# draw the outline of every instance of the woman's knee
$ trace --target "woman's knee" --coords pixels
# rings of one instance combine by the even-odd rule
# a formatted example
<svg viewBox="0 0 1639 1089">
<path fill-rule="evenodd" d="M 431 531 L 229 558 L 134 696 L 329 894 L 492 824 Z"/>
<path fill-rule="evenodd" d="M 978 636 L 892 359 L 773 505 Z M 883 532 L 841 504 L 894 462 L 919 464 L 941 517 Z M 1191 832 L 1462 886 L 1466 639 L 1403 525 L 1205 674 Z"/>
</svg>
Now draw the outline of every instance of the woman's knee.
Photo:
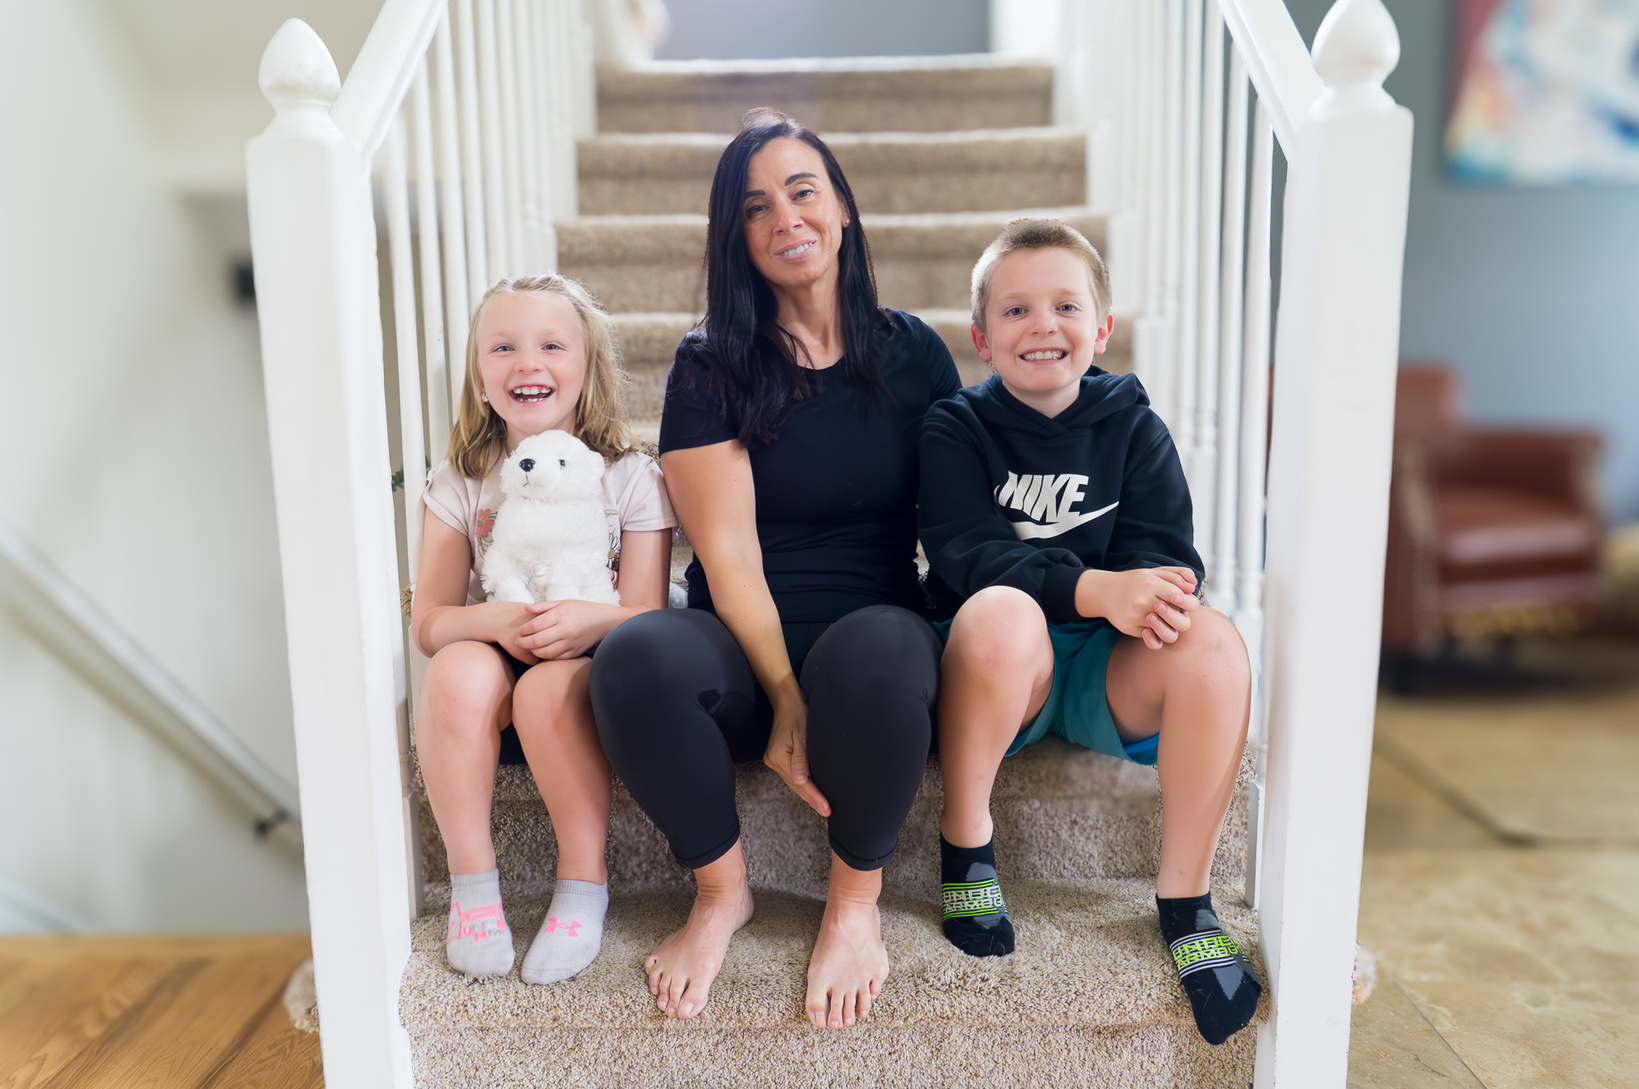
<svg viewBox="0 0 1639 1089">
<path fill-rule="evenodd" d="M 600 733 L 623 732 L 655 722 L 671 722 L 690 701 L 704 707 L 709 695 L 714 702 L 730 691 L 744 691 L 748 700 L 755 689 L 754 679 L 732 636 L 714 615 L 696 610 L 656 610 L 633 617 L 612 631 L 596 651 L 589 674 L 589 693 Z"/>
<path fill-rule="evenodd" d="M 945 668 L 958 667 L 980 676 L 1011 677 L 1033 676 L 1045 661 L 1047 669 L 1051 669 L 1052 655 L 1046 619 L 1040 607 L 1030 595 L 1013 587 L 992 586 L 978 592 L 962 606 L 953 622 L 945 655 Z"/>
<path fill-rule="evenodd" d="M 902 688 L 932 699 L 937 689 L 939 653 L 938 638 L 926 620 L 908 610 L 894 606 L 871 606 L 848 614 L 831 625 L 815 643 L 804 664 L 801 681 L 811 700 L 840 690 L 875 693 Z"/>
<path fill-rule="evenodd" d="M 513 687 L 511 672 L 500 651 L 490 644 L 471 641 L 447 644 L 432 656 L 423 677 L 418 704 L 417 728 L 436 728 L 445 733 L 478 734 L 498 730 Z"/>
</svg>

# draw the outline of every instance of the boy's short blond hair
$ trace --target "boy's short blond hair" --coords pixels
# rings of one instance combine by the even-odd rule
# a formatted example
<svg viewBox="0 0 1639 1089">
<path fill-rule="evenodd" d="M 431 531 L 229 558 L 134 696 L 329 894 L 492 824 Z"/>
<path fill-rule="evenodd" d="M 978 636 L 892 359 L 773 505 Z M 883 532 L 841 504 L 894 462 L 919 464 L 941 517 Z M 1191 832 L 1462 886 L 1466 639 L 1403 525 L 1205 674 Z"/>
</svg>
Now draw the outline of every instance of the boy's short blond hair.
<svg viewBox="0 0 1639 1089">
<path fill-rule="evenodd" d="M 1050 248 L 1065 248 L 1080 257 L 1087 265 L 1091 290 L 1100 322 L 1109 314 L 1111 307 L 1110 281 L 1107 266 L 1096 248 L 1076 229 L 1063 221 L 1052 219 L 1018 219 L 1008 224 L 997 238 L 986 248 L 973 269 L 971 285 L 972 320 L 981 332 L 986 332 L 985 309 L 988 304 L 995 270 L 1003 258 L 1017 251 Z"/>
</svg>

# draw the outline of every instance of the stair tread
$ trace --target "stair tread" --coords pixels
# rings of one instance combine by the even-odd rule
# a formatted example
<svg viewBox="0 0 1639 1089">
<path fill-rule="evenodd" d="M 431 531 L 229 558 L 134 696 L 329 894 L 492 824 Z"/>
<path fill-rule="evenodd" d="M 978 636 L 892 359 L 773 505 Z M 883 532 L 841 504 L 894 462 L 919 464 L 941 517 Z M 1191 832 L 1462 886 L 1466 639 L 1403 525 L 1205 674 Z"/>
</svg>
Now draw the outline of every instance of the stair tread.
<svg viewBox="0 0 1639 1089">
<path fill-rule="evenodd" d="M 1015 954 L 1001 958 L 968 958 L 942 937 L 937 904 L 884 895 L 882 930 L 894 967 L 869 1024 L 905 1028 L 930 1023 L 976 1026 L 1081 1025 L 1095 1026 L 1193 1025 L 1156 925 L 1152 883 L 1142 879 L 1097 879 L 1073 882 L 1015 881 L 1004 886 L 1020 942 Z M 412 923 L 412 949 L 401 987 L 401 1015 L 412 1032 L 457 1019 L 494 1028 L 589 1027 L 669 1033 L 681 1027 L 658 1013 L 641 977 L 642 958 L 686 918 L 690 897 L 685 891 L 623 895 L 614 889 L 601 956 L 576 979 L 545 988 L 523 984 L 516 972 L 475 986 L 446 966 L 442 946 L 448 908 L 447 888 L 429 895 L 429 911 Z M 733 943 L 699 1026 L 810 1031 L 802 1015 L 804 976 L 823 906 L 819 899 L 759 889 L 756 914 Z M 508 913 L 520 962 L 544 915 L 549 893 L 509 898 Z M 1255 956 L 1256 915 L 1222 891 L 1218 912 L 1227 930 Z"/>
<path fill-rule="evenodd" d="M 827 132 L 820 134 L 833 150 L 858 147 L 912 145 L 943 147 L 1000 143 L 1063 142 L 1084 140 L 1087 131 L 1079 126 L 1050 125 L 1042 126 L 932 131 Z M 580 140 L 580 147 L 593 149 L 667 147 L 708 148 L 720 152 L 733 134 L 706 132 L 653 132 L 633 133 L 607 132 Z"/>
<path fill-rule="evenodd" d="M 1053 61 L 1022 58 L 993 53 L 906 55 L 769 59 L 761 58 L 736 59 L 654 60 L 615 70 L 605 70 L 613 84 L 647 76 L 670 75 L 792 75 L 810 73 L 855 74 L 873 72 L 963 72 L 979 69 L 991 72 L 1013 70 L 1051 77 Z"/>
<path fill-rule="evenodd" d="M 1155 770 L 1075 746 L 1052 735 L 1003 762 L 992 794 L 995 799 L 1070 797 L 1089 800 L 1100 806 L 1119 806 L 1133 800 L 1151 801 L 1159 795 Z M 743 805 L 762 799 L 783 799 L 789 790 L 770 769 L 755 761 L 737 766 L 737 788 Z M 513 802 L 541 804 L 532 776 L 524 764 L 499 768 L 493 800 L 498 804 Z M 937 759 L 930 759 L 924 790 L 938 789 L 941 782 Z M 418 790 L 423 786 L 418 763 L 414 782 Z"/>
</svg>

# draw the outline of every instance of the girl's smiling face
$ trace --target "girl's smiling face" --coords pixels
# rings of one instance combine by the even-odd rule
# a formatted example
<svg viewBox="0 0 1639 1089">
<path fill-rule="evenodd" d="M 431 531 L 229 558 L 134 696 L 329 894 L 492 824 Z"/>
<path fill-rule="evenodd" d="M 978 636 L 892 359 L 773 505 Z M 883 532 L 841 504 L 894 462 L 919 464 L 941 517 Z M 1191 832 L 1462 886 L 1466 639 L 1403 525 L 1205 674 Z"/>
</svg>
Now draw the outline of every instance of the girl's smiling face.
<svg viewBox="0 0 1639 1089">
<path fill-rule="evenodd" d="M 551 430 L 575 431 L 575 414 L 587 376 L 586 335 L 571 301 L 554 293 L 514 290 L 492 298 L 479 315 L 476 336 L 482 390 L 490 406 L 507 425 L 507 448 L 512 449 L 525 437 Z"/>
</svg>

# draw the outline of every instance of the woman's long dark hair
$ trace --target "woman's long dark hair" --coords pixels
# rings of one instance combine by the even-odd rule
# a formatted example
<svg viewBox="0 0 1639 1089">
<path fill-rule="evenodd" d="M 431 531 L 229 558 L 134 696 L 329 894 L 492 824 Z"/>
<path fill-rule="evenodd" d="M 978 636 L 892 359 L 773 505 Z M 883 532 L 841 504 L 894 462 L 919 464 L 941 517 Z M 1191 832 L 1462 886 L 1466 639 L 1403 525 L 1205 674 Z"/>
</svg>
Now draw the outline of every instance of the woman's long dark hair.
<svg viewBox="0 0 1639 1089">
<path fill-rule="evenodd" d="M 813 373 L 801 364 L 812 363 L 800 342 L 777 324 L 777 302 L 770 287 L 752 263 L 744 242 L 743 207 L 750 159 L 768 142 L 782 137 L 800 140 L 819 152 L 832 187 L 847 211 L 838 256 L 838 290 L 844 357 L 839 365 L 847 377 L 874 391 L 887 391 L 873 360 L 870 342 L 887 321 L 880 308 L 868 247 L 852 191 L 829 148 L 813 131 L 774 109 L 759 107 L 746 113 L 740 131 L 725 149 L 716 167 L 710 195 L 706 261 L 708 306 L 702 323 L 686 340 L 682 350 L 707 350 L 712 375 L 739 430 L 739 440 L 749 446 L 771 443 L 778 435 L 793 402 L 811 396 Z"/>
</svg>

